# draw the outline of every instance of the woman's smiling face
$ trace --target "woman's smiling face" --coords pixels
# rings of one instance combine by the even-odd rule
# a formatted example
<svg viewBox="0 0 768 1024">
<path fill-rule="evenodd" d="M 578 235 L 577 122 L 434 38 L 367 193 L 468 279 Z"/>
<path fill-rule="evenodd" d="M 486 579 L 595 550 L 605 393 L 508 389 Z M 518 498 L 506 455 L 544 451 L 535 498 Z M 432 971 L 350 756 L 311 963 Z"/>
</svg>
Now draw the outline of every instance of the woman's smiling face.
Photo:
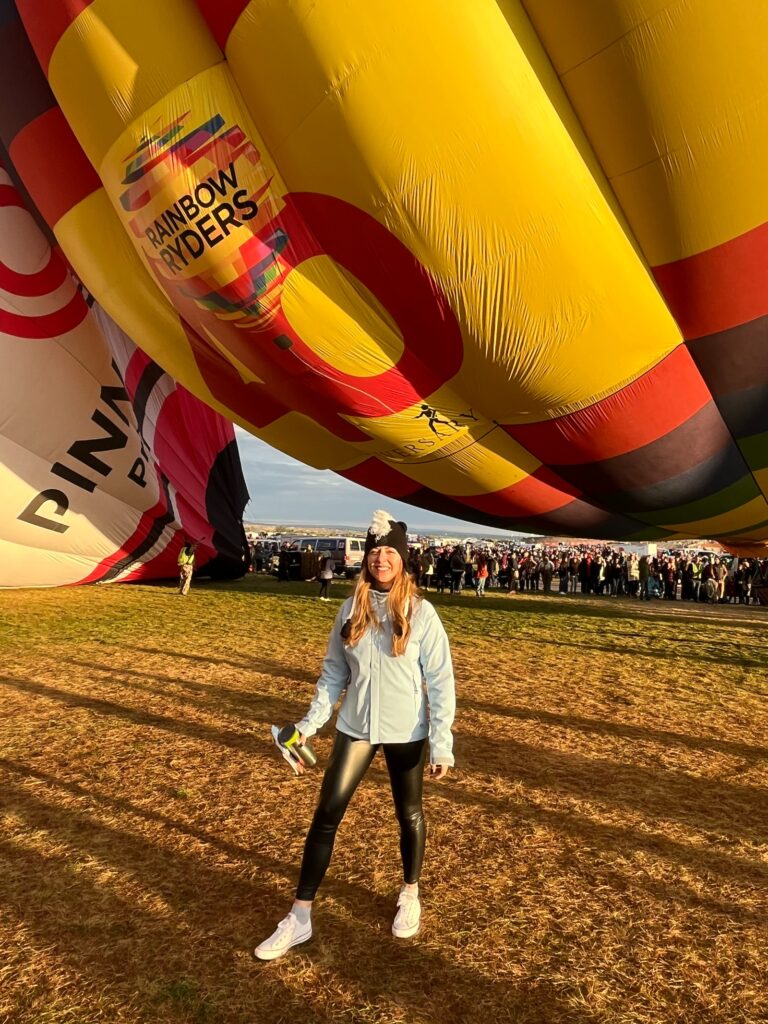
<svg viewBox="0 0 768 1024">
<path fill-rule="evenodd" d="M 384 586 L 392 583 L 403 570 L 403 562 L 401 556 L 395 548 L 389 547 L 375 547 L 368 553 L 367 564 L 369 571 L 377 583 Z"/>
</svg>

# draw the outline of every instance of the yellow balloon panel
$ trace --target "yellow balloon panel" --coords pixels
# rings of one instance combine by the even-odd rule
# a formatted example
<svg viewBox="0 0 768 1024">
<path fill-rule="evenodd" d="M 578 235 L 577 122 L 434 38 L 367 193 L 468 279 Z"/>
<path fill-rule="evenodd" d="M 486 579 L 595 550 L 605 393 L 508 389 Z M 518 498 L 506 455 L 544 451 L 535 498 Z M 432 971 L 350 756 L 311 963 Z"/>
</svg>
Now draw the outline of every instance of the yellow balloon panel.
<svg viewBox="0 0 768 1024">
<path fill-rule="evenodd" d="M 618 389 L 666 355 L 681 340 L 649 277 L 562 122 L 526 53 L 492 1 L 478 0 L 469 19 L 464 3 L 393 5 L 384 22 L 370 5 L 335 0 L 316 6 L 251 2 L 234 28 L 227 46 L 228 64 L 289 189 L 337 195 L 378 218 L 429 267 L 457 314 L 463 336 L 464 370 L 457 388 L 494 419 L 537 419 L 567 411 Z M 628 323 L 614 295 L 624 294 L 637 315 Z"/>
<path fill-rule="evenodd" d="M 765 223 L 768 218 L 768 198 L 764 185 L 768 171 L 768 66 L 764 45 L 768 30 L 768 6 L 761 0 L 724 4 L 718 0 L 700 0 L 696 4 L 633 0 L 610 4 L 595 0 L 575 4 L 566 0 L 525 0 L 525 5 L 558 70 L 564 85 L 651 265 L 662 264 L 709 249 Z"/>
<path fill-rule="evenodd" d="M 630 0 L 589 5 L 587 24 L 564 28 L 575 16 L 568 6 L 488 0 L 394 0 L 385 8 L 352 0 L 171 0 L 166 4 L 112 0 L 18 0 L 56 98 L 106 190 L 74 203 L 57 222 L 58 236 L 81 276 L 157 359 L 215 407 L 284 450 L 400 497 L 504 523 L 540 518 L 577 532 L 636 534 L 707 523 L 714 529 L 751 530 L 762 505 L 757 481 L 731 431 L 665 299 L 692 293 L 707 302 L 723 261 L 708 263 L 696 288 L 655 279 L 648 262 L 691 256 L 754 226 L 762 215 L 746 144 L 733 143 L 739 123 L 761 136 L 763 98 L 745 100 L 763 75 L 741 15 L 726 19 L 711 2 L 694 26 L 689 5 Z M 746 181 L 723 212 L 698 221 L 695 204 L 730 172 Z M 110 282 L 103 269 L 120 225 L 138 260 L 119 243 L 120 282 Z M 721 103 L 709 66 L 732 71 L 727 99 Z M 94 211 L 107 195 L 112 205 L 102 231 Z M 680 35 L 693 33 L 702 46 L 680 49 Z M 726 326 L 748 320 L 728 307 Z M 659 173 L 671 182 L 660 201 Z"/>
</svg>

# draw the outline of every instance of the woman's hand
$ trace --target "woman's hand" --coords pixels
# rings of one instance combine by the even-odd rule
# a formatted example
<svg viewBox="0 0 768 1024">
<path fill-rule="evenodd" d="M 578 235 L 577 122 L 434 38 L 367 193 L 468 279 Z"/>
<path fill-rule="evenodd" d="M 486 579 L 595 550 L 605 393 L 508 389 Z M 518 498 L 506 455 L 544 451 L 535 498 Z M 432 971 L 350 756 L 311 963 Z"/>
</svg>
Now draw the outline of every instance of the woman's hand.
<svg viewBox="0 0 768 1024">
<path fill-rule="evenodd" d="M 442 764 L 430 764 L 429 768 L 430 772 L 429 776 L 431 781 L 439 781 L 446 777 L 449 771 L 449 766 Z"/>
</svg>

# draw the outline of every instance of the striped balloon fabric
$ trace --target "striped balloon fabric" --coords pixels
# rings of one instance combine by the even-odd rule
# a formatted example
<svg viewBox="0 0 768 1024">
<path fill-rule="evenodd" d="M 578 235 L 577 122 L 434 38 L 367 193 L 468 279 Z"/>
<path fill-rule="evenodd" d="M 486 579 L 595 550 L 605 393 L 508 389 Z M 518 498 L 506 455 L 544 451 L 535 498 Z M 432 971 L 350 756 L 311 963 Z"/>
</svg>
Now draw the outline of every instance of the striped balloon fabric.
<svg viewBox="0 0 768 1024">
<path fill-rule="evenodd" d="M 235 575 L 244 572 L 241 517 L 247 498 L 231 424 L 180 387 L 130 339 L 78 286 L 67 267 L 35 223 L 7 171 L 0 165 L 0 476 L 3 498 L 0 514 L 0 587 L 34 587 L 174 577 L 179 551 L 186 537 L 199 541 L 197 564 L 205 575 Z"/>
<path fill-rule="evenodd" d="M 768 539 L 767 191 L 768 151 L 768 7 L 763 0 L 471 0 L 391 0 L 386 5 L 347 0 L 1 0 L 0 135 L 37 210 L 81 281 L 143 352 L 209 407 L 299 459 L 406 502 L 475 522 L 536 532 L 626 539 L 713 537 L 745 550 Z"/>
</svg>

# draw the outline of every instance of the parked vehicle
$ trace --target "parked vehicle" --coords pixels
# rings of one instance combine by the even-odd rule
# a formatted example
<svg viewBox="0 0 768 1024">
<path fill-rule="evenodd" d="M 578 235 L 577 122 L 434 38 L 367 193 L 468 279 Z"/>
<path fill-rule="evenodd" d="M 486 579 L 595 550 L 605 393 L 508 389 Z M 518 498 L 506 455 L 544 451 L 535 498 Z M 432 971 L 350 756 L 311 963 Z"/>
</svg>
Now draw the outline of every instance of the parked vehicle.
<svg viewBox="0 0 768 1024">
<path fill-rule="evenodd" d="M 658 547 L 656 543 L 650 542 L 622 542 L 621 549 L 627 554 L 633 554 L 639 558 L 643 556 L 654 558 L 658 556 Z"/>
<path fill-rule="evenodd" d="M 351 579 L 357 576 L 361 570 L 364 546 L 364 539 L 355 537 L 300 537 L 293 542 L 293 546 L 299 550 L 310 550 L 316 552 L 327 551 L 333 556 L 336 566 L 336 573 Z"/>
</svg>

